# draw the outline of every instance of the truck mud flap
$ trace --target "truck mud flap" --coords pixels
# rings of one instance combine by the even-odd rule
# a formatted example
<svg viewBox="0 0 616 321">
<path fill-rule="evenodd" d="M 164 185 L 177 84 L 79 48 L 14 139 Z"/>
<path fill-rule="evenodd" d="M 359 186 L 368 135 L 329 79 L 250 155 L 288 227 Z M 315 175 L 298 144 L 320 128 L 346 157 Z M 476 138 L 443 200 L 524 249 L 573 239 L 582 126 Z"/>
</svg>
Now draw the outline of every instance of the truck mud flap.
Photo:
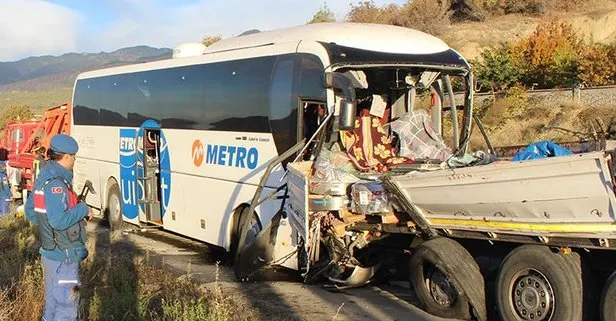
<svg viewBox="0 0 616 321">
<path fill-rule="evenodd" d="M 282 218 L 282 210 L 275 215 L 267 226 L 261 230 L 254 240 L 247 244 L 242 245 L 238 245 L 237 253 L 234 264 L 234 272 L 237 279 L 243 281 L 248 279 L 257 272 L 271 263 L 274 259 L 274 252 L 277 236 L 278 229 Z M 248 229 L 243 228 L 239 233 L 247 233 Z"/>
</svg>

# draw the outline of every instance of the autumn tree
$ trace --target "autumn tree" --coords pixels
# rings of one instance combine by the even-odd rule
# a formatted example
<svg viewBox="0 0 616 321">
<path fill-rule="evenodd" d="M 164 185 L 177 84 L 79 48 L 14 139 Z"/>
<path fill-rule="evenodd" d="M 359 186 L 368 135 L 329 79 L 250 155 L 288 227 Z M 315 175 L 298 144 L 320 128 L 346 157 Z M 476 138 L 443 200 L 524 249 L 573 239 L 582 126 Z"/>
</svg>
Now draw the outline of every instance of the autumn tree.
<svg viewBox="0 0 616 321">
<path fill-rule="evenodd" d="M 457 21 L 482 21 L 486 19 L 488 9 L 491 9 L 495 4 L 495 0 L 450 0 L 451 4 L 450 8 L 452 12 L 452 18 Z"/>
<path fill-rule="evenodd" d="M 557 11 L 565 11 L 580 10 L 581 4 L 586 4 L 589 2 L 581 2 L 577 0 L 496 0 L 496 6 L 492 6 L 492 10 L 498 8 L 505 14 L 519 13 L 525 15 L 538 16 L 548 14 Z"/>
<path fill-rule="evenodd" d="M 578 78 L 583 85 L 587 86 L 595 86 L 610 85 L 616 83 L 616 45 L 610 45 L 592 44 L 583 47 L 579 52 L 577 62 Z"/>
<path fill-rule="evenodd" d="M 212 35 L 214 36 L 207 35 L 209 36 L 205 36 L 202 40 L 202 43 L 207 47 L 208 47 L 217 42 L 223 39 L 221 35 Z"/>
<path fill-rule="evenodd" d="M 346 17 L 346 21 L 350 22 L 363 23 L 390 24 L 399 25 L 397 19 L 401 9 L 398 5 L 392 4 L 383 7 L 379 7 L 371 0 L 369 1 L 363 1 L 356 4 L 351 4 L 351 8 Z"/>
<path fill-rule="evenodd" d="M 525 70 L 525 81 L 528 83 L 535 83 L 542 88 L 551 88 L 561 86 L 571 86 L 576 82 L 577 74 L 577 53 L 582 46 L 582 42 L 570 24 L 559 21 L 556 18 L 540 24 L 531 36 L 518 42 L 515 46 L 514 50 L 518 52 L 522 60 L 522 66 Z"/>
<path fill-rule="evenodd" d="M 308 23 L 308 24 L 317 23 L 327 23 L 336 22 L 336 19 L 334 14 L 331 10 L 327 5 L 325 2 L 322 7 L 316 12 L 312 18 Z"/>
<path fill-rule="evenodd" d="M 34 113 L 32 111 L 29 106 L 23 105 L 15 105 L 9 106 L 4 108 L 0 113 L 0 129 L 4 129 L 8 122 L 15 120 L 26 120 L 30 119 L 34 117 Z"/>
<path fill-rule="evenodd" d="M 553 0 L 509 0 L 505 1 L 500 1 L 500 6 L 504 11 L 505 14 L 518 13 L 530 15 L 540 15 L 546 13 L 552 6 L 554 2 Z"/>
<path fill-rule="evenodd" d="M 449 26 L 452 13 L 449 0 L 414 0 L 405 3 L 399 11 L 399 14 L 392 20 L 397 24 L 409 28 L 415 29 L 434 35 L 439 35 L 448 24 Z"/>
</svg>

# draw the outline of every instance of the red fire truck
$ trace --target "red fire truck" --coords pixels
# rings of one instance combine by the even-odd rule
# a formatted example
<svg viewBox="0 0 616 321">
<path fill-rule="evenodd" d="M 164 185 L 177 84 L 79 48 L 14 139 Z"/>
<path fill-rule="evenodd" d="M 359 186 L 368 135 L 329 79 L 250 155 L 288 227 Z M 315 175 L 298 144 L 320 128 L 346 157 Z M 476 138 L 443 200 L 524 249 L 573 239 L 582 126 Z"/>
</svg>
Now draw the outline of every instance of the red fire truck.
<svg viewBox="0 0 616 321">
<path fill-rule="evenodd" d="M 12 184 L 14 197 L 25 199 L 26 193 L 32 189 L 34 170 L 34 161 L 37 155 L 32 151 L 36 147 L 41 146 L 48 149 L 51 138 L 55 135 L 61 133 L 70 134 L 70 124 L 72 107 L 69 103 L 49 108 L 40 120 L 16 121 L 8 123 L 4 130 L 4 136 L 0 142 L 1 146 L 0 159 L 8 161 L 8 170 L 9 178 Z"/>
</svg>

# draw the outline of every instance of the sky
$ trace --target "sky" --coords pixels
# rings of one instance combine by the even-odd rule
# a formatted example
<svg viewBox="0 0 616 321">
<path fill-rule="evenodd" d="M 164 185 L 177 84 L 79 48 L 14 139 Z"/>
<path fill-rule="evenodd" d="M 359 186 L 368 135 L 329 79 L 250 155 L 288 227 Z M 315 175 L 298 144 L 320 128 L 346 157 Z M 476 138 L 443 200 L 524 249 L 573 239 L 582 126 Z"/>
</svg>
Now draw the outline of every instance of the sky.
<svg viewBox="0 0 616 321">
<path fill-rule="evenodd" d="M 199 41 L 206 35 L 221 35 L 225 38 L 231 37 L 251 29 L 268 30 L 305 24 L 325 3 L 321 0 L 0 0 L 0 61 L 14 61 L 32 56 L 57 55 L 69 52 L 94 53 L 103 51 L 110 52 L 120 48 L 138 45 L 173 48 L 181 43 Z M 326 5 L 342 20 L 348 12 L 351 4 L 359 0 L 327 0 Z M 375 4 L 380 5 L 387 3 L 402 3 L 406 0 L 374 0 Z"/>
</svg>

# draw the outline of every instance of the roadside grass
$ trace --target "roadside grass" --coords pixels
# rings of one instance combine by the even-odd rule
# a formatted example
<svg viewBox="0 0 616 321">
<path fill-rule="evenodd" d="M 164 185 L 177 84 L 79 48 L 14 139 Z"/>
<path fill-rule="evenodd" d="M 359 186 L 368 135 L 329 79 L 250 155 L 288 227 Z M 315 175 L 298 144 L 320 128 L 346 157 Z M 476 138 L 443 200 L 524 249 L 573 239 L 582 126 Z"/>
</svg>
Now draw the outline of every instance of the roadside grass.
<svg viewBox="0 0 616 321">
<path fill-rule="evenodd" d="M 228 293 L 216 282 L 215 286 L 208 289 L 202 288 L 187 275 L 177 278 L 151 261 L 148 253 L 137 252 L 128 241 L 117 238 L 102 236 L 88 242 L 90 255 L 81 265 L 81 283 L 80 320 L 87 320 L 260 320 L 258 312 Z M 44 277 L 39 255 L 35 228 L 23 219 L 10 216 L 0 219 L 0 321 L 9 320 L 40 320 L 44 302 Z"/>
</svg>

